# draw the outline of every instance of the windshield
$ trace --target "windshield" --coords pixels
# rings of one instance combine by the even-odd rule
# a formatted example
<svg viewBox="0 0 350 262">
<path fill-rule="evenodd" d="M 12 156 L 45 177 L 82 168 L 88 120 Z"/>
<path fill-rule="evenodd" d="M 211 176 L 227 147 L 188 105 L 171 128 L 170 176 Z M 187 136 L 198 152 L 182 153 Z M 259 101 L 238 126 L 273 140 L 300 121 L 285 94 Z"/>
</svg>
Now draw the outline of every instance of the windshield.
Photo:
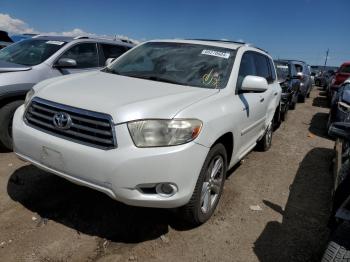
<svg viewBox="0 0 350 262">
<path fill-rule="evenodd" d="M 344 67 L 343 65 L 339 71 L 341 73 L 350 73 L 350 65 L 344 65 Z"/>
<path fill-rule="evenodd" d="M 227 84 L 233 64 L 236 52 L 235 50 L 218 47 L 193 44 L 160 42 L 149 42 L 138 47 L 132 50 L 108 67 L 104 69 L 105 72 L 117 74 L 125 76 L 152 80 L 157 81 L 212 89 L 219 88 L 224 88 Z"/>
<path fill-rule="evenodd" d="M 283 81 L 287 80 L 290 76 L 290 72 L 289 68 L 288 63 L 280 63 L 282 62 L 275 61 L 276 70 L 277 74 L 279 80 L 283 80 Z"/>
<path fill-rule="evenodd" d="M 47 59 L 53 54 L 61 48 L 66 42 L 58 41 L 53 41 L 34 39 L 27 39 L 29 40 L 24 40 L 17 43 L 11 45 L 1 50 L 0 51 L 0 60 L 23 65 L 31 66 L 36 65 L 41 63 Z"/>
</svg>

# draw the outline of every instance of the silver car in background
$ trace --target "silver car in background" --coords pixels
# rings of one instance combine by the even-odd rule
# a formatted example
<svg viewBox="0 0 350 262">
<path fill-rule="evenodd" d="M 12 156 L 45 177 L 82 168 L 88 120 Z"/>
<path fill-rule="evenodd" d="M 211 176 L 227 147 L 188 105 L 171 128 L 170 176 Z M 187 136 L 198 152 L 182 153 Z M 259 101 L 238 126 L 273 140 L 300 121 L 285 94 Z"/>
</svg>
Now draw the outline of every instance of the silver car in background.
<svg viewBox="0 0 350 262">
<path fill-rule="evenodd" d="M 131 42 L 120 40 L 113 40 L 84 37 L 38 36 L 24 40 L 0 50 L 0 146 L 12 150 L 12 120 L 15 110 L 23 103 L 26 94 L 36 83 L 49 78 L 75 73 L 83 72 L 100 69 L 105 66 L 106 62 L 118 57 L 134 46 Z"/>
</svg>

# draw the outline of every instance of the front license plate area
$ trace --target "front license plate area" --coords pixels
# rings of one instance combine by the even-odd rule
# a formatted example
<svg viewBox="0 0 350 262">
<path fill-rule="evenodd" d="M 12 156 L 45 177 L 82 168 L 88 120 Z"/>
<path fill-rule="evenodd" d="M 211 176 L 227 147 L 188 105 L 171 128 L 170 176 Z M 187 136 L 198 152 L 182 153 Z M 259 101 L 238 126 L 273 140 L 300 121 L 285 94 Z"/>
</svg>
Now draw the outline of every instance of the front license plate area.
<svg viewBox="0 0 350 262">
<path fill-rule="evenodd" d="M 65 165 L 64 160 L 62 155 L 59 151 L 51 149 L 47 147 L 43 146 L 42 148 L 40 162 L 44 165 L 50 168 L 54 169 L 58 171 L 64 172 L 65 170 Z"/>
</svg>

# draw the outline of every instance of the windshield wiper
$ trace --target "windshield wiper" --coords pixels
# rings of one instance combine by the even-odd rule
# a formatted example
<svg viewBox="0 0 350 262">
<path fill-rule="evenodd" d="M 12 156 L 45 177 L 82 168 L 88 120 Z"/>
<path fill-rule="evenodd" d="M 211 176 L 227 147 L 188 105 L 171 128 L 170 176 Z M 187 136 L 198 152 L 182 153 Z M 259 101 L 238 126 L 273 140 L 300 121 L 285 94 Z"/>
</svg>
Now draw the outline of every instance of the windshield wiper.
<svg viewBox="0 0 350 262">
<path fill-rule="evenodd" d="M 138 75 L 124 75 L 126 76 L 138 78 L 143 79 L 151 80 L 156 81 L 169 83 L 174 84 L 181 85 L 185 85 L 185 84 L 169 79 L 156 76 L 152 76 Z"/>
<path fill-rule="evenodd" d="M 113 74 L 120 75 L 121 75 L 119 72 L 113 69 L 106 67 L 100 71 Z"/>
</svg>

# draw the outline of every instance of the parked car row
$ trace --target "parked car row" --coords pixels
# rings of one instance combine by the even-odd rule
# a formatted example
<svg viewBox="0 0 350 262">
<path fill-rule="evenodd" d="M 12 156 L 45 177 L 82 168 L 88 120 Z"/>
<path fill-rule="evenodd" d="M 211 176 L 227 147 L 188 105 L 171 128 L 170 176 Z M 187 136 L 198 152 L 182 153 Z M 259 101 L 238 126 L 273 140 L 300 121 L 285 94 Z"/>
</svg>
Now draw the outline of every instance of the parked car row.
<svg viewBox="0 0 350 262">
<path fill-rule="evenodd" d="M 282 120 L 285 120 L 289 109 L 295 109 L 297 102 L 305 102 L 305 100 L 309 95 L 312 90 L 312 86 L 311 74 L 308 66 L 305 62 L 301 61 L 293 60 L 274 60 L 275 64 L 279 83 L 282 89 L 281 108 L 281 116 Z"/>
<path fill-rule="evenodd" d="M 167 40 L 149 41 L 134 47 L 128 43 L 82 37 L 78 38 L 35 36 L 10 46 L 0 51 L 0 77 L 2 85 L 0 89 L 0 119 L 1 123 L 0 140 L 3 145 L 14 150 L 18 157 L 40 168 L 79 184 L 98 190 L 123 203 L 144 207 L 177 208 L 182 217 L 191 225 L 199 225 L 208 220 L 214 212 L 222 193 L 227 171 L 239 162 L 254 148 L 265 151 L 271 147 L 274 128 L 284 119 L 289 108 L 295 108 L 297 101 L 304 102 L 311 92 L 312 86 L 309 67 L 303 61 L 289 60 L 274 61 L 266 51 L 244 43 L 219 40 Z"/>
</svg>

